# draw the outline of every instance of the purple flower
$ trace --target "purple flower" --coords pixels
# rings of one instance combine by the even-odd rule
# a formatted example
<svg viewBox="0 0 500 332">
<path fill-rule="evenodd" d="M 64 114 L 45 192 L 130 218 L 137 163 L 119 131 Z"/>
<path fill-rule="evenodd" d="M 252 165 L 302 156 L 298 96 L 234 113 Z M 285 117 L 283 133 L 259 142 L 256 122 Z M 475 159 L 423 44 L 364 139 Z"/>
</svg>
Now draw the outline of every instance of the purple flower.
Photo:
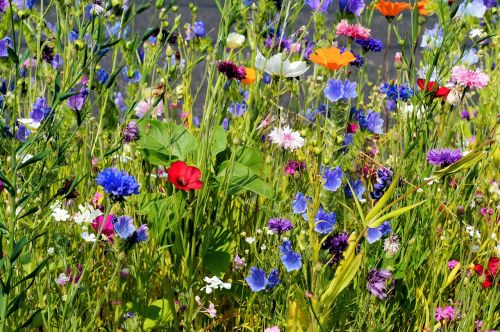
<svg viewBox="0 0 500 332">
<path fill-rule="evenodd" d="M 486 6 L 487 10 L 498 6 L 497 0 L 483 0 L 484 5 Z"/>
<path fill-rule="evenodd" d="M 307 202 L 313 200 L 309 197 L 304 196 L 301 192 L 298 192 L 295 197 L 293 202 L 292 203 L 293 213 L 296 214 L 302 214 L 307 216 Z"/>
<path fill-rule="evenodd" d="M 407 86 L 408 85 L 403 84 L 399 86 L 392 84 L 385 83 L 380 87 L 380 92 L 386 94 L 386 98 L 391 100 L 396 101 L 399 99 L 405 101 L 406 101 L 411 97 L 415 94 L 414 93 L 412 89 Z"/>
<path fill-rule="evenodd" d="M 301 256 L 302 255 L 292 250 L 290 240 L 285 240 L 280 247 L 281 256 L 281 260 L 285 267 L 288 272 L 289 272 L 300 269 L 302 265 Z"/>
<path fill-rule="evenodd" d="M 14 0 L 13 3 L 15 3 L 19 10 L 20 9 L 32 9 L 32 8 L 34 4 L 34 0 Z"/>
<path fill-rule="evenodd" d="M 441 149 L 433 149 L 428 152 L 427 157 L 427 162 L 434 165 L 444 167 L 448 166 L 456 162 L 462 158 L 462 154 L 460 149 L 453 149 L 443 148 Z"/>
<path fill-rule="evenodd" d="M 143 242 L 147 240 L 149 235 L 148 231 L 150 230 L 146 224 L 143 224 L 134 232 L 135 238 L 134 244 L 136 242 Z"/>
<path fill-rule="evenodd" d="M 390 233 L 392 230 L 390 223 L 387 221 L 375 228 L 368 228 L 367 233 L 367 242 L 371 244 L 378 241 L 384 236 Z"/>
<path fill-rule="evenodd" d="M 32 132 L 23 125 L 20 125 L 17 130 L 15 136 L 17 140 L 24 143 L 27 139 L 31 133 Z"/>
<path fill-rule="evenodd" d="M 9 5 L 9 0 L 0 0 L 0 12 L 6 12 L 6 10 Z"/>
<path fill-rule="evenodd" d="M 231 104 L 228 108 L 228 112 L 232 114 L 234 116 L 242 116 L 246 111 L 248 107 L 245 101 L 244 101 L 240 103 L 231 103 Z"/>
<path fill-rule="evenodd" d="M 338 264 L 344 257 L 343 253 L 347 248 L 349 244 L 348 242 L 349 238 L 349 234 L 345 231 L 341 233 L 335 233 L 327 238 L 322 244 L 322 248 L 328 251 L 332 255 L 327 262 L 331 265 Z"/>
<path fill-rule="evenodd" d="M 350 82 L 349 80 L 342 81 L 340 80 L 328 79 L 327 86 L 324 90 L 324 94 L 327 99 L 331 102 L 335 102 L 341 99 L 345 101 L 357 97 L 356 87 L 358 83 L 354 82 Z"/>
<path fill-rule="evenodd" d="M 132 122 L 128 123 L 123 132 L 123 139 L 125 143 L 128 143 L 136 141 L 139 137 L 139 129 L 135 121 L 130 121 Z"/>
<path fill-rule="evenodd" d="M 113 228 L 115 232 L 120 238 L 125 239 L 129 238 L 134 232 L 135 231 L 135 227 L 134 227 L 132 218 L 129 216 L 122 216 L 118 217 L 114 217 L 113 220 Z"/>
<path fill-rule="evenodd" d="M 266 275 L 265 271 L 255 266 L 250 268 L 250 272 L 249 276 L 245 278 L 245 280 L 252 290 L 254 292 L 258 292 L 265 289 L 271 289 L 278 285 L 280 281 L 278 278 L 278 272 L 275 268 L 270 272 L 268 277 L 266 279 Z"/>
<path fill-rule="evenodd" d="M 450 260 L 447 264 L 449 270 L 453 270 L 459 262 L 458 261 L 453 259 L 454 260 Z"/>
<path fill-rule="evenodd" d="M 450 321 L 454 319 L 457 315 L 457 309 L 454 308 L 450 306 L 443 307 L 445 308 L 437 307 L 436 310 L 435 315 L 435 319 L 438 321 Z"/>
<path fill-rule="evenodd" d="M 12 40 L 8 37 L 4 37 L 6 38 L 0 39 L 0 57 L 8 57 L 8 50 L 9 46 L 11 48 L 13 47 Z"/>
<path fill-rule="evenodd" d="M 392 182 L 392 171 L 386 168 L 380 168 L 377 172 L 377 181 L 373 186 L 374 191 L 370 192 L 371 197 L 376 200 L 380 199 L 383 195 L 387 187 L 389 187 Z"/>
<path fill-rule="evenodd" d="M 365 7 L 365 4 L 363 0 L 339 0 L 339 8 L 341 12 L 349 14 L 353 14 L 356 16 L 360 16 L 361 13 Z"/>
<path fill-rule="evenodd" d="M 381 117 L 380 113 L 370 110 L 369 110 L 365 117 L 364 112 L 360 112 L 359 117 L 359 124 L 361 129 L 363 130 L 367 130 L 373 133 L 377 134 L 381 134 L 383 133 L 383 129 L 382 129 L 384 122 L 384 121 Z"/>
<path fill-rule="evenodd" d="M 336 167 L 333 169 L 328 168 L 330 167 L 324 167 L 323 180 L 325 180 L 324 187 L 326 190 L 335 192 L 336 191 L 340 188 L 342 181 L 344 177 L 344 173 L 340 167 Z"/>
<path fill-rule="evenodd" d="M 326 212 L 323 208 L 320 208 L 315 216 L 315 231 L 321 234 L 327 234 L 333 231 L 334 227 L 336 223 L 336 216 L 335 212 L 329 212 L 331 213 Z"/>
<path fill-rule="evenodd" d="M 383 48 L 383 44 L 381 40 L 376 39 L 372 38 L 367 38 L 369 39 L 356 39 L 354 40 L 357 44 L 361 46 L 365 52 L 369 51 L 376 52 L 381 52 Z"/>
<path fill-rule="evenodd" d="M 206 32 L 205 23 L 202 21 L 195 21 L 193 24 L 192 29 L 196 37 L 198 37 L 202 38 L 206 37 Z"/>
<path fill-rule="evenodd" d="M 460 114 L 462 119 L 469 121 L 471 117 L 471 116 L 468 110 L 462 110 Z"/>
<path fill-rule="evenodd" d="M 325 13 L 326 13 L 328 9 L 331 4 L 332 0 L 306 0 L 305 3 L 314 11 L 318 11 L 324 14 Z"/>
<path fill-rule="evenodd" d="M 47 105 L 46 99 L 41 97 L 37 97 L 32 110 L 30 113 L 30 118 L 35 122 L 40 123 L 43 119 L 49 115 L 52 109 Z"/>
<path fill-rule="evenodd" d="M 389 270 L 380 270 L 372 269 L 368 274 L 368 280 L 367 287 L 370 292 L 375 296 L 382 300 L 387 298 L 388 284 L 388 280 L 393 276 Z"/>
<path fill-rule="evenodd" d="M 245 78 L 246 74 L 245 68 L 243 67 L 238 66 L 231 61 L 220 61 L 216 64 L 218 72 L 223 74 L 226 75 L 226 76 L 228 80 L 234 79 L 241 80 Z"/>
<path fill-rule="evenodd" d="M 84 87 L 83 86 L 79 93 L 69 97 L 68 102 L 68 106 L 73 110 L 77 111 L 81 111 L 86 100 L 88 95 L 88 90 Z"/>
<path fill-rule="evenodd" d="M 294 229 L 292 224 L 289 220 L 280 218 L 273 218 L 268 221 L 268 228 L 275 233 L 280 235 L 287 231 Z"/>
<path fill-rule="evenodd" d="M 119 201 L 123 201 L 125 196 L 129 196 L 135 194 L 139 194 L 139 185 L 136 181 L 135 177 L 128 174 L 115 168 L 106 168 L 98 174 L 96 179 L 96 183 L 102 187 L 103 187 L 104 191 L 110 195 L 113 199 Z"/>
</svg>

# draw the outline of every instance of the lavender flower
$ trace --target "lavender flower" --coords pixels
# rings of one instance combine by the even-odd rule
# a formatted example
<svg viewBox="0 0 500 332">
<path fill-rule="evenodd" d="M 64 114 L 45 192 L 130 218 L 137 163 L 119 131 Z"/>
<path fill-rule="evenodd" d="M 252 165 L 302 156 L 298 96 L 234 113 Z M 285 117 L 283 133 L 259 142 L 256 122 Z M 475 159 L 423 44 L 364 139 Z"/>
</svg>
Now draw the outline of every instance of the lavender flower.
<svg viewBox="0 0 500 332">
<path fill-rule="evenodd" d="M 387 298 L 388 286 L 388 280 L 393 276 L 389 270 L 380 270 L 372 269 L 368 274 L 368 281 L 367 286 L 368 290 L 372 293 L 372 295 L 376 296 L 380 299 L 383 300 Z"/>
<path fill-rule="evenodd" d="M 301 254 L 298 253 L 292 250 L 290 240 L 285 240 L 280 247 L 281 257 L 282 262 L 284 265 L 287 271 L 289 272 L 300 269 L 302 265 Z"/>
<path fill-rule="evenodd" d="M 324 187 L 326 190 L 335 192 L 336 191 L 340 188 L 342 181 L 344 177 L 344 173 L 340 167 L 336 167 L 332 169 L 328 167 L 324 167 L 323 176 L 323 180 L 325 180 Z"/>
<path fill-rule="evenodd" d="M 73 110 L 77 111 L 81 111 L 86 100 L 88 95 L 88 90 L 84 87 L 83 87 L 78 94 L 69 97 L 68 102 L 68 106 Z"/>
<path fill-rule="evenodd" d="M 427 157 L 427 161 L 431 164 L 438 166 L 445 167 L 450 165 L 456 162 L 462 158 L 462 154 L 460 149 L 453 149 L 444 148 L 440 149 L 433 149 L 428 152 Z"/>
<path fill-rule="evenodd" d="M 324 94 L 327 99 L 331 102 L 335 102 L 342 99 L 344 101 L 357 97 L 356 87 L 358 83 L 354 82 L 350 82 L 348 79 L 343 81 L 339 80 L 329 79 L 327 83 L 327 86 L 324 90 Z"/>
<path fill-rule="evenodd" d="M 293 225 L 292 224 L 289 220 L 280 218 L 273 218 L 268 221 L 268 225 L 267 225 L 270 230 L 279 235 L 281 235 L 285 232 L 293 229 Z"/>
<path fill-rule="evenodd" d="M 125 143 L 128 143 L 136 141 L 139 137 L 139 129 L 135 121 L 130 121 L 132 122 L 128 123 L 123 132 L 123 139 Z"/>
<path fill-rule="evenodd" d="M 350 14 L 354 14 L 356 16 L 360 16 L 360 15 L 365 7 L 365 4 L 363 0 L 339 0 L 339 8 L 342 13 Z"/>
<path fill-rule="evenodd" d="M 332 255 L 328 261 L 330 265 L 338 264 L 344 257 L 343 253 L 347 248 L 349 244 L 348 242 L 349 238 L 348 232 L 344 232 L 340 233 L 335 233 L 327 238 L 322 244 L 322 248 L 328 251 Z"/>
<path fill-rule="evenodd" d="M 367 130 L 373 133 L 378 134 L 382 134 L 383 132 L 383 127 L 384 121 L 381 117 L 380 113 L 371 110 L 370 109 L 366 115 L 362 112 L 359 112 L 359 124 L 361 129 L 363 130 Z"/>
<path fill-rule="evenodd" d="M 44 118 L 48 116 L 52 109 L 47 105 L 46 98 L 37 97 L 32 110 L 30 113 L 30 118 L 35 122 L 40 123 Z"/>
<path fill-rule="evenodd" d="M 310 10 L 321 12 L 319 13 L 325 14 L 331 4 L 332 0 L 306 0 L 305 3 L 312 9 Z"/>
</svg>

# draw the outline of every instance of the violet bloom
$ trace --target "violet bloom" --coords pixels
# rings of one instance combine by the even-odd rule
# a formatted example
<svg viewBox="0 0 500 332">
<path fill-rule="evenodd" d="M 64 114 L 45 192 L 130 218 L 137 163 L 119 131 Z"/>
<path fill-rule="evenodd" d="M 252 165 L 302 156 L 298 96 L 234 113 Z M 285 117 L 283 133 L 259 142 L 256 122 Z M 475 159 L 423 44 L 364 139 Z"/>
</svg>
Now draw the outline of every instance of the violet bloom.
<svg viewBox="0 0 500 332">
<path fill-rule="evenodd" d="M 389 279 L 393 276 L 389 270 L 380 270 L 372 269 L 368 274 L 368 281 L 367 286 L 368 290 L 372 293 L 372 295 L 376 296 L 380 299 L 383 300 L 387 298 L 387 292 L 391 289 L 388 289 L 388 283 Z"/>
<path fill-rule="evenodd" d="M 453 259 L 454 260 L 450 260 L 447 264 L 448 268 L 450 271 L 454 269 L 459 262 L 457 260 Z"/>
<path fill-rule="evenodd" d="M 335 102 L 342 99 L 344 101 L 357 97 L 357 90 L 356 92 L 357 82 L 351 82 L 347 80 L 342 81 L 340 80 L 328 79 L 327 86 L 324 90 L 324 94 L 327 99 L 331 102 Z"/>
<path fill-rule="evenodd" d="M 245 78 L 246 74 L 245 68 L 243 67 L 238 66 L 231 61 L 219 61 L 216 65 L 218 72 L 223 74 L 226 75 L 227 79 L 229 80 L 234 79 L 241 80 Z"/>
<path fill-rule="evenodd" d="M 348 242 L 349 238 L 349 234 L 345 231 L 341 233 L 335 233 L 327 238 L 322 244 L 322 248 L 328 251 L 331 255 L 328 261 L 329 265 L 338 264 L 344 257 L 343 253 L 347 248 L 349 244 Z"/>
<path fill-rule="evenodd" d="M 342 13 L 351 14 L 355 15 L 356 16 L 360 16 L 360 15 L 365 7 L 365 4 L 363 0 L 340 0 L 339 3 L 339 8 Z"/>
<path fill-rule="evenodd" d="M 81 111 L 86 100 L 88 95 L 88 90 L 84 87 L 83 87 L 78 94 L 69 97 L 68 102 L 68 106 L 73 110 L 77 111 Z"/>
<path fill-rule="evenodd" d="M 8 50 L 9 46 L 11 48 L 13 47 L 12 40 L 8 37 L 4 37 L 6 38 L 0 39 L 0 57 L 8 57 Z"/>
<path fill-rule="evenodd" d="M 52 109 L 48 106 L 45 98 L 43 98 L 37 97 L 32 110 L 30 113 L 30 118 L 35 122 L 40 123 L 44 118 L 48 116 Z"/>
<path fill-rule="evenodd" d="M 457 309 L 454 308 L 450 306 L 447 306 L 443 308 L 439 307 L 436 308 L 435 317 L 436 320 L 441 322 L 442 321 L 450 321 L 457 317 Z"/>
<path fill-rule="evenodd" d="M 314 219 L 315 221 L 315 231 L 321 234 L 327 234 L 333 231 L 334 227 L 336 223 L 336 216 L 335 212 L 329 212 L 331 213 L 326 212 L 323 208 L 319 208 L 319 209 Z"/>
<path fill-rule="evenodd" d="M 284 170 L 285 174 L 290 175 L 294 175 L 299 173 L 305 170 L 305 163 L 303 162 L 291 160 L 286 163 Z"/>
<path fill-rule="evenodd" d="M 280 218 L 273 218 L 268 221 L 268 227 L 272 232 L 276 234 L 281 235 L 285 232 L 293 229 L 293 225 L 292 224 L 289 220 Z"/>
<path fill-rule="evenodd" d="M 128 123 L 123 132 L 123 139 L 125 143 L 128 143 L 136 141 L 139 137 L 139 129 L 135 121 L 130 121 L 132 122 Z"/>
<path fill-rule="evenodd" d="M 9 5 L 9 0 L 0 0 L 0 12 L 6 12 L 6 10 Z"/>
<path fill-rule="evenodd" d="M 428 152 L 427 157 L 427 162 L 434 165 L 444 167 L 451 165 L 458 161 L 462 158 L 462 154 L 460 149 L 451 149 L 443 148 L 441 149 L 433 149 Z"/>
<path fill-rule="evenodd" d="M 381 117 L 380 113 L 373 111 L 369 110 L 366 116 L 361 112 L 359 116 L 359 122 L 361 129 L 370 131 L 371 132 L 377 134 L 382 134 L 383 132 L 383 127 L 384 121 Z"/>
<path fill-rule="evenodd" d="M 273 288 L 279 284 L 281 280 L 278 277 L 278 270 L 272 269 L 267 278 L 265 271 L 255 266 L 250 268 L 250 274 L 245 280 L 252 290 L 254 292 L 258 292 L 265 289 L 269 290 Z"/>
<path fill-rule="evenodd" d="M 323 180 L 325 180 L 324 187 L 326 190 L 335 192 L 336 191 L 340 188 L 342 181 L 344 177 L 344 173 L 340 167 L 338 167 L 331 169 L 329 167 L 325 167 L 323 173 Z"/>
<path fill-rule="evenodd" d="M 330 0 L 306 0 L 305 3 L 312 9 L 310 10 L 321 12 L 319 13 L 325 14 L 330 6 L 332 1 Z"/>
</svg>

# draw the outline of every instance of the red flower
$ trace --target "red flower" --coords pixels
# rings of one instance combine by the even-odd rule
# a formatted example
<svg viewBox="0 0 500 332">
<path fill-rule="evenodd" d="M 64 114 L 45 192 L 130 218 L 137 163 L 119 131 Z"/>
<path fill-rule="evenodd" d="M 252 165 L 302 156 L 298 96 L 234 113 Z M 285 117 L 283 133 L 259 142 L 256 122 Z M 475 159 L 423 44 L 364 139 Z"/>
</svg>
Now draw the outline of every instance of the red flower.
<svg viewBox="0 0 500 332">
<path fill-rule="evenodd" d="M 428 82 L 426 88 L 424 88 L 425 84 L 425 79 L 419 79 L 418 78 L 417 83 L 421 90 L 428 91 L 432 91 L 433 93 L 433 97 L 446 97 L 450 91 L 448 88 L 444 87 L 439 87 L 436 82 Z"/>
<path fill-rule="evenodd" d="M 188 191 L 192 189 L 194 190 L 201 189 L 203 185 L 202 181 L 200 181 L 201 173 L 199 169 L 193 166 L 189 166 L 185 163 L 181 161 L 176 161 L 170 165 L 170 167 L 166 171 L 168 175 L 168 179 L 177 189 L 184 190 Z"/>
<path fill-rule="evenodd" d="M 477 264 L 475 264 L 474 269 L 479 275 L 483 275 L 485 276 L 485 280 L 482 284 L 483 288 L 488 288 L 492 286 L 493 285 L 493 281 L 495 277 L 499 272 L 499 258 L 495 257 L 491 257 L 489 260 L 488 264 L 488 268 L 485 272 L 483 265 Z"/>
</svg>

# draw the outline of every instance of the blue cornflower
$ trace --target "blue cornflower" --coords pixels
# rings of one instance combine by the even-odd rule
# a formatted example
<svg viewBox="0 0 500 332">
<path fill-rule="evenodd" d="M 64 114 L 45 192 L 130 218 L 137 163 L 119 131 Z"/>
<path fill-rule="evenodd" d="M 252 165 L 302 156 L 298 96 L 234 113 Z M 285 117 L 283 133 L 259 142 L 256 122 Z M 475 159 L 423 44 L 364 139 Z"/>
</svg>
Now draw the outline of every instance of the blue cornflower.
<svg viewBox="0 0 500 332">
<path fill-rule="evenodd" d="M 315 231 L 321 234 L 326 234 L 332 232 L 336 223 L 336 216 L 335 212 L 329 212 L 331 213 L 326 212 L 323 208 L 320 208 L 315 216 Z"/>
<path fill-rule="evenodd" d="M 406 85 L 401 85 L 399 88 L 399 98 L 404 101 L 406 101 L 414 95 L 414 93 L 412 89 Z"/>
<path fill-rule="evenodd" d="M 359 124 L 361 129 L 363 130 L 367 130 L 373 133 L 380 134 L 384 133 L 382 128 L 384 123 L 384 121 L 381 117 L 380 113 L 373 111 L 369 110 L 365 117 L 363 112 L 362 111 L 359 115 Z"/>
<path fill-rule="evenodd" d="M 339 0 L 339 8 L 341 12 L 349 14 L 353 14 L 356 16 L 360 16 L 361 13 L 365 7 L 365 4 L 363 0 Z"/>
<path fill-rule="evenodd" d="M 128 76 L 128 69 L 125 65 L 122 70 L 122 74 L 127 84 L 133 83 L 137 83 L 141 80 L 142 76 L 142 74 L 137 70 L 133 72 L 131 77 Z"/>
<path fill-rule="evenodd" d="M 17 130 L 15 136 L 17 140 L 24 143 L 32 132 L 23 125 L 20 125 Z"/>
<path fill-rule="evenodd" d="M 332 169 L 330 169 L 327 165 L 326 167 L 322 167 L 323 169 L 323 180 L 325 180 L 324 187 L 326 190 L 335 192 L 336 191 L 340 188 L 342 181 L 344 177 L 344 173 L 340 167 L 336 167 Z"/>
<path fill-rule="evenodd" d="M 380 92 L 386 94 L 386 96 L 387 98 L 392 100 L 397 101 L 399 96 L 398 88 L 396 85 L 392 84 L 384 83 L 380 89 Z"/>
<path fill-rule="evenodd" d="M 231 104 L 228 108 L 228 112 L 232 114 L 234 116 L 241 116 L 246 112 L 248 107 L 245 101 L 240 102 L 242 103 L 231 103 Z"/>
<path fill-rule="evenodd" d="M 37 97 L 32 110 L 30 113 L 30 118 L 35 122 L 40 123 L 43 119 L 49 115 L 52 109 L 47 105 L 46 98 L 38 97 Z"/>
<path fill-rule="evenodd" d="M 324 14 L 325 13 L 326 13 L 331 4 L 332 0 L 305 0 L 305 2 L 313 11 L 317 11 Z"/>
<path fill-rule="evenodd" d="M 364 51 L 381 52 L 383 48 L 383 44 L 381 40 L 376 39 L 372 38 L 367 38 L 369 39 L 355 39 L 354 41 L 363 48 Z"/>
<path fill-rule="evenodd" d="M 280 247 L 281 256 L 281 260 L 285 267 L 288 272 L 289 272 L 300 269 L 302 265 L 301 256 L 302 255 L 292 250 L 290 240 L 285 240 Z"/>
<path fill-rule="evenodd" d="M 197 38 L 198 37 L 202 38 L 206 37 L 206 32 L 205 23 L 202 21 L 196 21 L 193 23 L 192 30 Z"/>
<path fill-rule="evenodd" d="M 11 48 L 13 47 L 12 40 L 8 37 L 4 37 L 6 38 L 0 39 L 0 57 L 8 57 L 8 50 L 9 46 Z"/>
<path fill-rule="evenodd" d="M 109 78 L 109 75 L 103 68 L 99 68 L 96 72 L 97 80 L 100 84 L 104 84 Z"/>
<path fill-rule="evenodd" d="M 358 179 L 353 181 L 348 181 L 352 188 L 352 190 L 351 189 L 347 183 L 344 189 L 345 196 L 348 198 L 353 198 L 353 194 L 352 191 L 353 191 L 357 198 L 360 202 L 364 202 L 367 200 L 363 198 L 364 191 L 365 193 L 365 188 L 363 185 L 362 181 Z"/>
<path fill-rule="evenodd" d="M 135 194 L 139 194 L 139 185 L 136 181 L 135 177 L 130 175 L 123 171 L 119 170 L 115 168 L 106 168 L 98 174 L 96 179 L 96 183 L 102 187 L 103 187 L 104 191 L 110 195 L 112 199 L 118 201 L 123 201 L 127 195 L 128 196 Z"/>
<path fill-rule="evenodd" d="M 367 233 L 367 241 L 371 244 L 378 241 L 384 236 L 390 233 L 392 230 L 390 223 L 387 221 L 375 228 L 368 228 Z"/>
<path fill-rule="evenodd" d="M 328 79 L 327 86 L 324 90 L 324 94 L 327 99 L 331 102 L 335 102 L 341 99 L 345 101 L 353 98 L 357 97 L 356 87 L 358 83 L 354 82 L 350 82 L 349 80 L 342 81 L 340 80 Z"/>
<path fill-rule="evenodd" d="M 278 285 L 281 282 L 278 278 L 278 272 L 276 269 L 272 269 L 267 278 L 265 271 L 255 266 L 250 268 L 250 272 L 249 276 L 245 278 L 247 283 L 254 292 L 258 292 L 265 289 L 271 289 Z"/>
<path fill-rule="evenodd" d="M 115 232 L 120 238 L 125 239 L 129 238 L 134 232 L 135 231 L 135 227 L 134 227 L 132 218 L 129 216 L 122 216 L 118 217 L 113 218 L 113 228 Z"/>
<path fill-rule="evenodd" d="M 75 31 L 73 30 L 69 32 L 68 37 L 70 42 L 73 43 L 79 38 L 79 34 Z"/>
</svg>

